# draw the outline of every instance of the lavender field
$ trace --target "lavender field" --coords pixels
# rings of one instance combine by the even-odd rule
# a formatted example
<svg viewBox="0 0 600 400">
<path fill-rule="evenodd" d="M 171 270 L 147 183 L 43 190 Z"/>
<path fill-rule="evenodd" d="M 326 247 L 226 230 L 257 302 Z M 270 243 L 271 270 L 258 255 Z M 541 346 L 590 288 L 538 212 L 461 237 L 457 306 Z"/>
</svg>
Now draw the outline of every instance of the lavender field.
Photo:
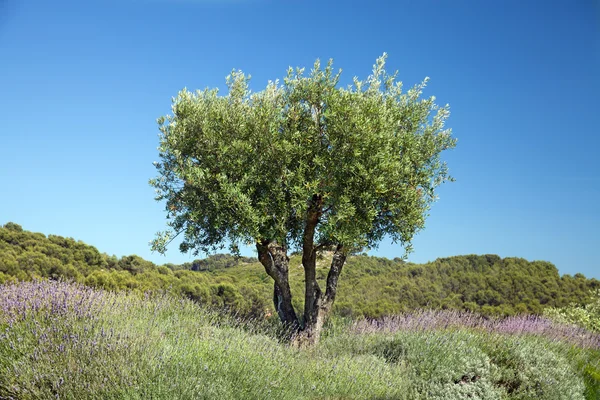
<svg viewBox="0 0 600 400">
<path fill-rule="evenodd" d="M 244 321 L 206 309 L 193 302 L 164 295 L 148 295 L 108 292 L 70 283 L 51 281 L 34 281 L 0 286 L 0 399 L 9 399 L 335 399 L 600 399 L 600 336 L 578 327 L 558 324 L 543 318 L 531 316 L 490 319 L 467 313 L 438 311 L 422 311 L 373 321 L 365 320 L 353 321 L 333 320 L 319 346 L 305 351 L 292 348 L 278 339 L 278 327 L 274 321 Z"/>
</svg>

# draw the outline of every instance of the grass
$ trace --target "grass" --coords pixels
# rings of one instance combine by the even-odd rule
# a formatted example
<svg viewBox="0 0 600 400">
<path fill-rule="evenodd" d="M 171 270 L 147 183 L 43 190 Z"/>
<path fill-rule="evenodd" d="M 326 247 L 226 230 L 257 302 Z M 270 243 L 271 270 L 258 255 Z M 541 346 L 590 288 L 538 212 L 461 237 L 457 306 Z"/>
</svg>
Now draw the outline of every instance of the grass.
<svg viewBox="0 0 600 400">
<path fill-rule="evenodd" d="M 553 336 L 537 328 L 509 332 L 499 324 L 459 324 L 468 316 L 428 313 L 380 322 L 335 320 L 330 324 L 319 347 L 308 350 L 297 350 L 280 341 L 277 324 L 272 321 L 244 321 L 203 308 L 193 302 L 164 295 L 145 296 L 102 291 L 62 282 L 41 281 L 0 286 L 0 399 L 13 399 L 366 399 L 600 399 L 600 348 L 589 333 L 565 329 L 569 334 Z"/>
</svg>

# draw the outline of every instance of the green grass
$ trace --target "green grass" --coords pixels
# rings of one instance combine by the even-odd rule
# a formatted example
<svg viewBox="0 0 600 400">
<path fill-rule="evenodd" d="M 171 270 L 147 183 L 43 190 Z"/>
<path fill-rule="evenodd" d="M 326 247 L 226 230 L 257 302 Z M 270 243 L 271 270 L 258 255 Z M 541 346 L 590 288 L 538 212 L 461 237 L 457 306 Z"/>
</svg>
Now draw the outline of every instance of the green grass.
<svg viewBox="0 0 600 400">
<path fill-rule="evenodd" d="M 600 351 L 538 336 L 490 334 L 467 329 L 429 330 L 359 333 L 352 329 L 351 322 L 339 320 L 331 322 L 319 346 L 309 350 L 297 350 L 279 340 L 277 324 L 273 321 L 243 321 L 207 310 L 190 301 L 163 295 L 150 296 L 89 290 L 66 283 L 41 283 L 0 287 L 0 399 L 10 399 L 356 399 L 599 399 Z"/>
</svg>

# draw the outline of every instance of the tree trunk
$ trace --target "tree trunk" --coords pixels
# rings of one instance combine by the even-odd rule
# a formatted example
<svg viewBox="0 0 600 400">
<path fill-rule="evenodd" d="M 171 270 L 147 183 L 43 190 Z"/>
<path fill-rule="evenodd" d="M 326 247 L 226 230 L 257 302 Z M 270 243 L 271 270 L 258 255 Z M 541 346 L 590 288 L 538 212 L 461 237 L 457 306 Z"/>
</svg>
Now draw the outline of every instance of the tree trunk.
<svg viewBox="0 0 600 400">
<path fill-rule="evenodd" d="M 294 339 L 295 346 L 304 347 L 312 346 L 318 343 L 324 325 L 330 313 L 334 303 L 337 292 L 337 283 L 347 256 L 346 256 L 341 245 L 337 248 L 333 256 L 328 274 L 325 294 L 321 291 L 316 280 L 309 285 L 308 280 L 306 283 L 306 300 L 304 314 L 304 325 L 302 330 L 298 333 Z M 316 267 L 315 261 L 314 268 L 310 267 L 309 270 L 315 271 Z M 315 289 L 309 291 L 309 287 Z M 311 271 L 309 275 L 313 275 Z"/>
<path fill-rule="evenodd" d="M 336 297 L 338 279 L 346 259 L 346 253 L 342 245 L 338 245 L 333 256 L 327 279 L 325 294 L 320 288 L 316 278 L 316 263 L 318 247 L 314 243 L 315 234 L 322 212 L 322 198 L 318 195 L 314 195 L 307 213 L 306 222 L 303 235 L 302 252 L 302 262 L 305 274 L 305 298 L 303 319 L 301 325 L 293 308 L 291 291 L 289 285 L 289 260 L 286 247 L 274 241 L 264 240 L 256 244 L 259 259 L 268 274 L 274 281 L 274 305 L 282 323 L 289 328 L 293 336 L 293 344 L 299 347 L 313 346 L 318 342 L 326 319 L 330 313 Z"/>
<path fill-rule="evenodd" d="M 289 284 L 289 279 L 288 275 L 289 269 L 289 260 L 286 247 L 274 241 L 265 241 L 257 242 L 256 246 L 258 253 L 258 259 L 264 267 L 267 274 L 273 278 L 274 282 L 274 292 L 273 296 L 274 306 L 284 326 L 294 332 L 298 331 L 300 325 L 296 314 L 292 304 L 292 296 Z"/>
<path fill-rule="evenodd" d="M 305 228 L 303 235 L 302 263 L 305 274 L 305 300 L 304 307 L 303 328 L 305 337 L 317 324 L 319 313 L 315 312 L 321 308 L 323 295 L 316 278 L 316 264 L 317 252 L 314 243 L 314 238 L 316 229 L 320 216 L 320 198 L 315 196 L 308 211 Z"/>
<path fill-rule="evenodd" d="M 316 279 L 316 268 L 317 248 L 314 243 L 316 229 L 322 214 L 322 198 L 318 195 L 314 195 L 307 213 L 306 221 L 303 235 L 302 262 L 305 274 L 305 300 L 302 330 L 298 332 L 294 340 L 295 344 L 301 347 L 314 345 L 318 342 L 324 323 L 332 308 L 337 290 L 337 281 L 346 257 L 341 245 L 337 247 L 328 275 L 326 293 L 322 291 Z"/>
</svg>

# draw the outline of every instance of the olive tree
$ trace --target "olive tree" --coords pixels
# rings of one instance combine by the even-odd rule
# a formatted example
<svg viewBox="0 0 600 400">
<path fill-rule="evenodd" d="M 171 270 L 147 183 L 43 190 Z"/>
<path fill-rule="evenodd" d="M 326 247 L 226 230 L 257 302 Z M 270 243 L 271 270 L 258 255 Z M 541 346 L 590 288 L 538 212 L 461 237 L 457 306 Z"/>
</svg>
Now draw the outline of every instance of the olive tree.
<svg viewBox="0 0 600 400">
<path fill-rule="evenodd" d="M 156 188 L 157 200 L 165 202 L 169 229 L 158 234 L 152 243 L 153 249 L 162 253 L 173 238 L 182 233 L 181 252 L 215 251 L 227 244 L 235 251 L 240 244 L 253 243 L 256 247 L 259 260 L 274 283 L 274 304 L 281 321 L 292 329 L 300 343 L 315 343 L 335 300 L 339 277 L 348 254 L 376 246 L 386 236 L 410 252 L 412 237 L 422 228 L 439 184 L 450 179 L 446 166 L 440 159 L 441 152 L 454 146 L 455 140 L 444 126 L 449 113 L 449 108 L 436 106 L 434 97 L 421 98 L 427 80 L 405 92 L 394 74 L 390 75 L 384 70 L 386 54 L 375 62 L 372 73 L 364 82 L 354 77 L 353 84 L 342 88 L 338 83 L 342 71 L 334 72 L 331 60 L 324 69 L 317 60 L 308 76 L 303 69 L 289 69 L 283 83 L 271 80 L 261 92 L 250 92 L 249 77 L 235 70 L 226 78 L 228 94 L 221 96 L 216 88 L 193 92 L 184 89 L 173 99 L 172 114 L 158 119 L 160 131 L 160 162 L 155 163 L 159 175 L 149 182 Z M 304 309 L 300 318 L 293 306 L 288 276 L 290 250 L 301 250 L 305 279 Z M 324 249 L 333 253 L 324 289 L 318 284 L 316 273 L 316 259 Z"/>
</svg>

